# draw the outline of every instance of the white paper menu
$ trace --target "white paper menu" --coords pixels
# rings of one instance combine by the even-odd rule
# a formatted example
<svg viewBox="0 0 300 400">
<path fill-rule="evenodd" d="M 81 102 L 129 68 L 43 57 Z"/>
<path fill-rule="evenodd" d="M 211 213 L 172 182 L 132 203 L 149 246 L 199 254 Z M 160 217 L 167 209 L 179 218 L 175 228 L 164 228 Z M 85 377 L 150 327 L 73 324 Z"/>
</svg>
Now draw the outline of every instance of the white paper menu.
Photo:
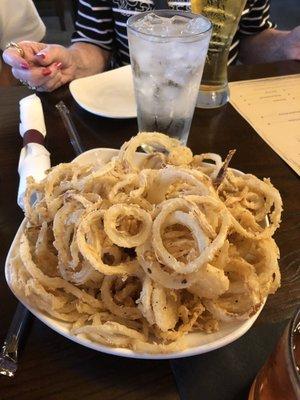
<svg viewBox="0 0 300 400">
<path fill-rule="evenodd" d="M 300 74 L 294 75 L 243 81 L 229 83 L 230 91 L 230 102 L 237 110 L 252 126 L 256 131 L 271 147 L 280 157 L 286 161 L 291 168 L 300 176 Z"/>
</svg>

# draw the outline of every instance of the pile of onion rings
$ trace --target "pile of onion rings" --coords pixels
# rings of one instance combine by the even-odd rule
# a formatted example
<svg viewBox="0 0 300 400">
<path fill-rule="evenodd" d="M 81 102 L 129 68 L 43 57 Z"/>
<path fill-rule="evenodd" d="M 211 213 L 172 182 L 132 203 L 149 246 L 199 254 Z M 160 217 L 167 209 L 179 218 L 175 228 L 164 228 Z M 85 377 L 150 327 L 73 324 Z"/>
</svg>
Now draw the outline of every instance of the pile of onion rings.
<svg viewBox="0 0 300 400">
<path fill-rule="evenodd" d="M 185 335 L 192 331 L 215 332 L 223 322 L 247 319 L 255 313 L 268 295 L 275 292 L 280 285 L 280 273 L 278 265 L 279 251 L 272 237 L 280 222 L 282 207 L 280 195 L 268 179 L 261 180 L 250 174 L 241 175 L 228 170 L 217 187 L 215 181 L 223 164 L 221 157 L 216 154 L 195 155 L 178 141 L 154 132 L 139 134 L 123 145 L 118 155 L 102 168 L 97 165 L 61 164 L 51 169 L 44 180 L 38 184 L 30 177 L 25 198 L 26 227 L 20 239 L 19 250 L 11 260 L 11 281 L 14 291 L 26 300 L 30 305 L 55 318 L 69 323 L 71 333 L 109 346 L 129 348 L 138 352 L 158 353 L 178 351 L 185 347 Z M 141 144 L 158 150 L 137 161 L 136 153 Z M 266 226 L 266 217 L 270 223 Z"/>
</svg>

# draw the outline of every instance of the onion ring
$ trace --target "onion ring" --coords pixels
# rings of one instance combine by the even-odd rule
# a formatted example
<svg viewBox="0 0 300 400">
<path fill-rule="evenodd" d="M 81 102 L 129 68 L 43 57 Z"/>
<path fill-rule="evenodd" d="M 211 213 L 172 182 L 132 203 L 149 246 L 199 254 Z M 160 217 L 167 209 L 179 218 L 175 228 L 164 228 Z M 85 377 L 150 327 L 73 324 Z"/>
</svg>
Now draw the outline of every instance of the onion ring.
<svg viewBox="0 0 300 400">
<path fill-rule="evenodd" d="M 149 213 L 142 209 L 134 205 L 126 205 L 118 204 L 110 207 L 104 214 L 104 229 L 111 241 L 119 246 L 130 248 L 135 247 L 144 243 L 147 239 L 150 233 L 152 225 L 152 219 Z M 121 231 L 116 228 L 118 218 L 123 215 L 127 216 L 132 216 L 136 220 L 142 222 L 142 226 L 140 230 L 135 234 L 131 235 L 130 233 Z"/>
</svg>

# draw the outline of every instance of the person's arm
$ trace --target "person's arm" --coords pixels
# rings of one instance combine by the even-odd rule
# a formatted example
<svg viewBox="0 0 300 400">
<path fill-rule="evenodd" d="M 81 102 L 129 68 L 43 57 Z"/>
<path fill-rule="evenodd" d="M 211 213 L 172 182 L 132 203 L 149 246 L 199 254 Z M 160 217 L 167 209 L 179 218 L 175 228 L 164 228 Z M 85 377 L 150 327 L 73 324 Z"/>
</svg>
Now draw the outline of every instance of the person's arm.
<svg viewBox="0 0 300 400">
<path fill-rule="evenodd" d="M 73 59 L 75 67 L 74 75 L 72 79 L 78 78 L 91 75 L 102 72 L 106 70 L 110 59 L 111 53 L 99 47 L 89 43 L 77 42 L 70 46 L 68 49 Z"/>
<path fill-rule="evenodd" d="M 246 64 L 253 64 L 266 62 L 270 62 L 288 59 L 300 60 L 300 25 L 291 31 L 282 31 L 275 29 L 267 29 L 254 35 L 249 36 L 245 36 L 240 39 L 239 56 L 240 61 Z"/>
<path fill-rule="evenodd" d="M 43 49 L 38 52 L 35 56 L 41 66 L 52 69 L 52 66 L 59 64 L 59 68 L 62 74 L 65 75 L 66 81 L 65 83 L 74 79 L 100 73 L 106 70 L 112 53 L 96 45 L 85 42 L 75 42 L 68 48 L 58 45 L 49 45 L 37 44 L 45 46 Z M 25 42 L 22 47 L 26 46 Z"/>
<path fill-rule="evenodd" d="M 68 49 L 76 65 L 75 78 L 90 75 L 104 71 L 107 67 L 112 53 L 114 49 L 114 41 L 115 37 L 114 26 L 114 21 L 112 9 L 111 0 L 87 0 L 78 2 L 78 7 L 76 21 L 76 29 L 71 38 L 72 45 Z"/>
</svg>

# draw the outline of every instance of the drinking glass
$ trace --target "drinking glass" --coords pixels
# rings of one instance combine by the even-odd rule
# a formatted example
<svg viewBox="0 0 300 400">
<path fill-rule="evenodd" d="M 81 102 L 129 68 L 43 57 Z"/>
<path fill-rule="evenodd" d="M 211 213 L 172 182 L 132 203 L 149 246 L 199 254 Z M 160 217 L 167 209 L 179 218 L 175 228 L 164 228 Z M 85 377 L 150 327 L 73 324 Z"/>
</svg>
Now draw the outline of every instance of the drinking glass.
<svg viewBox="0 0 300 400">
<path fill-rule="evenodd" d="M 129 17 L 127 24 L 128 37 L 136 100 L 139 131 L 158 131 L 177 138 L 186 144 L 195 107 L 200 83 L 211 33 L 211 23 L 205 17 L 186 12 L 171 10 L 158 10 L 139 14 Z"/>
<path fill-rule="evenodd" d="M 191 8 L 192 12 L 201 14 L 207 17 L 211 22 L 213 27 L 211 40 L 209 46 L 198 98 L 197 103 L 197 107 L 208 108 L 215 108 L 224 105 L 229 99 L 229 91 L 227 77 L 227 69 L 228 57 L 232 40 L 236 30 L 247 0 L 191 0 Z"/>
<path fill-rule="evenodd" d="M 299 373 L 300 357 L 300 308 L 294 318 L 290 321 L 276 347 L 273 352 L 260 371 L 252 385 L 248 400 L 300 400 L 300 377 Z"/>
</svg>

